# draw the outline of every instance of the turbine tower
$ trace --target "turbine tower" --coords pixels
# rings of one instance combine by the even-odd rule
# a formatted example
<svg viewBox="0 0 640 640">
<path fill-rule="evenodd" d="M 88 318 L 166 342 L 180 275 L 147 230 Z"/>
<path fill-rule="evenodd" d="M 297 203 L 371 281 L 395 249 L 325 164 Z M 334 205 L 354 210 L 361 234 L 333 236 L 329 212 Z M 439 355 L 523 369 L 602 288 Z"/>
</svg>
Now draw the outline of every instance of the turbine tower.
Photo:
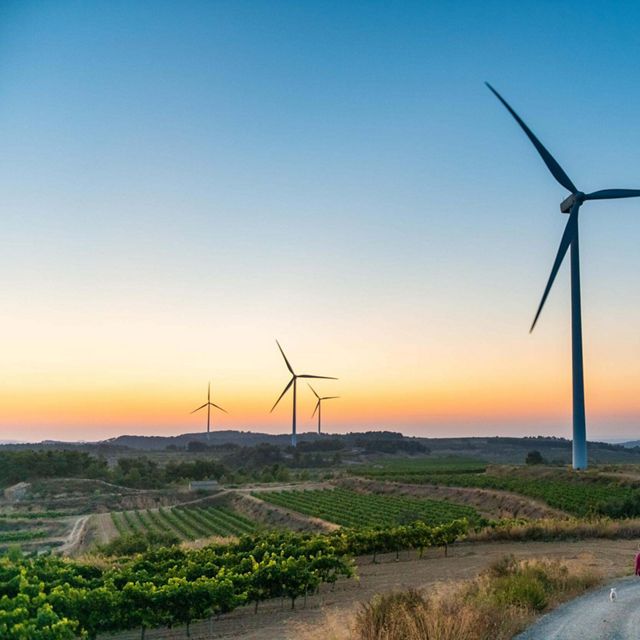
<svg viewBox="0 0 640 640">
<path fill-rule="evenodd" d="M 513 109 L 490 84 L 486 82 L 487 86 L 514 118 L 536 149 L 549 170 L 558 183 L 571 193 L 560 205 L 561 212 L 569 215 L 551 272 L 529 332 L 533 331 L 565 255 L 570 247 L 572 344 L 573 414 L 573 468 L 579 470 L 587 468 L 586 424 L 585 415 L 580 285 L 578 214 L 581 206 L 585 201 L 634 197 L 640 196 L 640 190 L 632 189 L 608 189 L 585 193 L 578 189 L 557 162 Z"/>
<path fill-rule="evenodd" d="M 297 385 L 297 381 L 299 378 L 306 379 L 327 379 L 336 380 L 337 378 L 332 377 L 304 374 L 296 375 L 291 366 L 282 348 L 277 340 L 275 340 L 285 362 L 287 368 L 292 376 L 289 382 L 271 409 L 272 413 L 282 398 L 287 392 L 292 385 L 293 387 L 293 401 L 291 445 L 295 448 L 297 444 L 296 429 L 296 407 Z"/>
<path fill-rule="evenodd" d="M 318 434 L 321 434 L 321 407 L 322 401 L 327 400 L 340 398 L 337 396 L 320 397 L 310 384 L 307 384 L 316 397 L 317 399 L 317 403 L 315 407 L 314 411 L 311 417 L 313 418 L 317 411 L 318 414 Z"/>
<path fill-rule="evenodd" d="M 226 413 L 228 413 L 225 409 L 211 402 L 211 384 L 209 381 L 208 387 L 207 402 L 201 406 L 191 412 L 193 414 L 206 407 L 207 407 L 207 440 L 209 439 L 210 429 L 210 423 L 211 407 L 215 408 Z"/>
</svg>

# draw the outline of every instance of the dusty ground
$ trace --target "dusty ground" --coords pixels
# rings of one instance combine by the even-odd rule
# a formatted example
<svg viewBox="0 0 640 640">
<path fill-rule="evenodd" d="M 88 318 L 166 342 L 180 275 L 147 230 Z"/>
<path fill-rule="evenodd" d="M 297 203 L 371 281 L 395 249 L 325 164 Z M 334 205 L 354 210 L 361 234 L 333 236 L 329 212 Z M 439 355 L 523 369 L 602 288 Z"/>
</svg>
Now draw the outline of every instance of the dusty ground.
<svg viewBox="0 0 640 640">
<path fill-rule="evenodd" d="M 556 559 L 596 570 L 608 578 L 633 573 L 633 563 L 638 541 L 618 541 L 591 540 L 578 542 L 534 543 L 465 543 L 454 546 L 450 551 L 450 557 L 444 558 L 440 550 L 430 550 L 421 561 L 413 554 L 403 552 L 399 562 L 395 562 L 395 554 L 383 556 L 379 564 L 372 564 L 370 557 L 358 559 L 359 582 L 354 580 L 340 582 L 333 592 L 327 587 L 323 587 L 320 594 L 308 598 L 307 607 L 300 600 L 295 611 L 289 609 L 289 604 L 285 602 L 283 609 L 280 600 L 261 604 L 258 614 L 254 615 L 252 607 L 245 607 L 211 622 L 207 621 L 192 625 L 192 639 L 217 638 L 251 640 L 288 640 L 311 637 L 333 640 L 332 628 L 344 630 L 360 602 L 368 601 L 375 593 L 412 587 L 423 588 L 439 583 L 470 578 L 504 555 L 513 554 L 519 558 L 545 558 Z M 185 638 L 185 629 L 147 631 L 146 640 Z M 117 635 L 118 640 L 139 638 L 139 630 Z"/>
<path fill-rule="evenodd" d="M 80 546 L 86 534 L 87 526 L 89 520 L 91 516 L 80 516 L 75 522 L 71 530 L 65 539 L 62 545 L 58 548 L 58 552 L 67 555 L 72 555 Z"/>
<path fill-rule="evenodd" d="M 84 547 L 88 548 L 94 543 L 102 545 L 107 543 L 119 535 L 111 517 L 111 513 L 102 513 L 100 514 L 94 514 L 91 518 L 88 525 L 88 531 Z"/>
</svg>

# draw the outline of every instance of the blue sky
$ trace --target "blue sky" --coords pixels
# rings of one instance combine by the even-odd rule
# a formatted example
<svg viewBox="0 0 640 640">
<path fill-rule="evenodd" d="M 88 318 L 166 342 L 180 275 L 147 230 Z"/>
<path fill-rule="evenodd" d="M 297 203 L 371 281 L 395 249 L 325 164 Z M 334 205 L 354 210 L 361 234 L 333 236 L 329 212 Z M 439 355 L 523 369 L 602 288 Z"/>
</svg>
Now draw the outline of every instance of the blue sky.
<svg viewBox="0 0 640 640">
<path fill-rule="evenodd" d="M 510 117 L 482 84 L 488 79 L 505 95 L 582 189 L 640 186 L 638 5 L 634 3 L 188 2 L 8 2 L 0 4 L 0 201 L 4 219 L 0 271 L 3 296 L 0 329 L 10 339 L 0 371 L 1 394 L 0 436 L 15 437 L 27 429 L 40 436 L 75 436 L 90 414 L 95 434 L 112 435 L 124 429 L 152 432 L 160 419 L 131 404 L 131 394 L 152 404 L 164 396 L 162 429 L 178 431 L 192 426 L 180 413 L 211 375 L 237 403 L 234 425 L 279 429 L 288 416 L 258 418 L 258 406 L 269 406 L 282 385 L 272 338 L 278 337 L 305 360 L 339 372 L 345 393 L 343 418 L 336 407 L 336 429 L 395 426 L 414 433 L 537 432 L 566 434 L 569 404 L 568 279 L 564 268 L 533 337 L 527 333 L 565 223 L 557 207 L 565 196 Z M 591 204 L 583 210 L 581 236 L 588 411 L 594 434 L 633 435 L 640 408 L 637 397 L 640 303 L 638 290 L 640 202 Z M 55 387 L 32 412 L 21 410 L 33 387 L 47 380 Z M 471 406 L 466 413 L 455 408 L 456 389 Z"/>
</svg>

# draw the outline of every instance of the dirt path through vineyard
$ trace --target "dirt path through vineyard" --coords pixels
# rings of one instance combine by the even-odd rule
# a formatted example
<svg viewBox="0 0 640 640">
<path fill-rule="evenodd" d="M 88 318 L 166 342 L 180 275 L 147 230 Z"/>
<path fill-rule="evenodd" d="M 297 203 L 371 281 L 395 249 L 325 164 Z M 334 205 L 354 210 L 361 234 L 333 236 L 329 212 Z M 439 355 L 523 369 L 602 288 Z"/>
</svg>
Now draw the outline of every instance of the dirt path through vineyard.
<svg viewBox="0 0 640 640">
<path fill-rule="evenodd" d="M 256 616 L 252 606 L 239 609 L 217 620 L 202 622 L 192 625 L 191 638 L 195 640 L 213 639 L 268 640 L 318 639 L 332 640 L 331 630 L 345 626 L 360 603 L 368 600 L 376 593 L 412 587 L 422 588 L 439 583 L 470 578 L 504 555 L 513 554 L 519 558 L 545 558 L 562 560 L 569 564 L 591 568 L 611 577 L 633 573 L 633 562 L 637 547 L 637 540 L 589 540 L 580 542 L 478 543 L 463 543 L 452 547 L 448 558 L 444 558 L 440 550 L 429 550 L 421 561 L 414 553 L 401 552 L 399 562 L 395 562 L 395 554 L 382 555 L 378 564 L 372 564 L 370 557 L 360 558 L 358 564 L 359 582 L 355 580 L 338 582 L 334 591 L 324 585 L 319 595 L 310 596 L 304 609 L 302 599 L 297 602 L 295 611 L 291 611 L 289 602 L 271 601 L 261 604 Z M 171 630 L 163 629 L 147 631 L 146 640 L 178 640 L 186 637 L 185 628 Z M 118 640 L 137 640 L 140 634 L 139 630 L 117 635 Z"/>
</svg>

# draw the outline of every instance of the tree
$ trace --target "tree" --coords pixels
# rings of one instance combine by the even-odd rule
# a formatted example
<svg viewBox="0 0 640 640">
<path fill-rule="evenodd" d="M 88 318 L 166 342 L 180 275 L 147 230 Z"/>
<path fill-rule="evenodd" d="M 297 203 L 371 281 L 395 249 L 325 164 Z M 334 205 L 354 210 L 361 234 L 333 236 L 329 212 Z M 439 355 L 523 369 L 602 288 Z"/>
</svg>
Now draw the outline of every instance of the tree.
<svg viewBox="0 0 640 640">
<path fill-rule="evenodd" d="M 533 450 L 528 452 L 525 460 L 526 464 L 531 465 L 542 464 L 544 463 L 544 459 L 541 453 L 537 450 Z"/>
</svg>

